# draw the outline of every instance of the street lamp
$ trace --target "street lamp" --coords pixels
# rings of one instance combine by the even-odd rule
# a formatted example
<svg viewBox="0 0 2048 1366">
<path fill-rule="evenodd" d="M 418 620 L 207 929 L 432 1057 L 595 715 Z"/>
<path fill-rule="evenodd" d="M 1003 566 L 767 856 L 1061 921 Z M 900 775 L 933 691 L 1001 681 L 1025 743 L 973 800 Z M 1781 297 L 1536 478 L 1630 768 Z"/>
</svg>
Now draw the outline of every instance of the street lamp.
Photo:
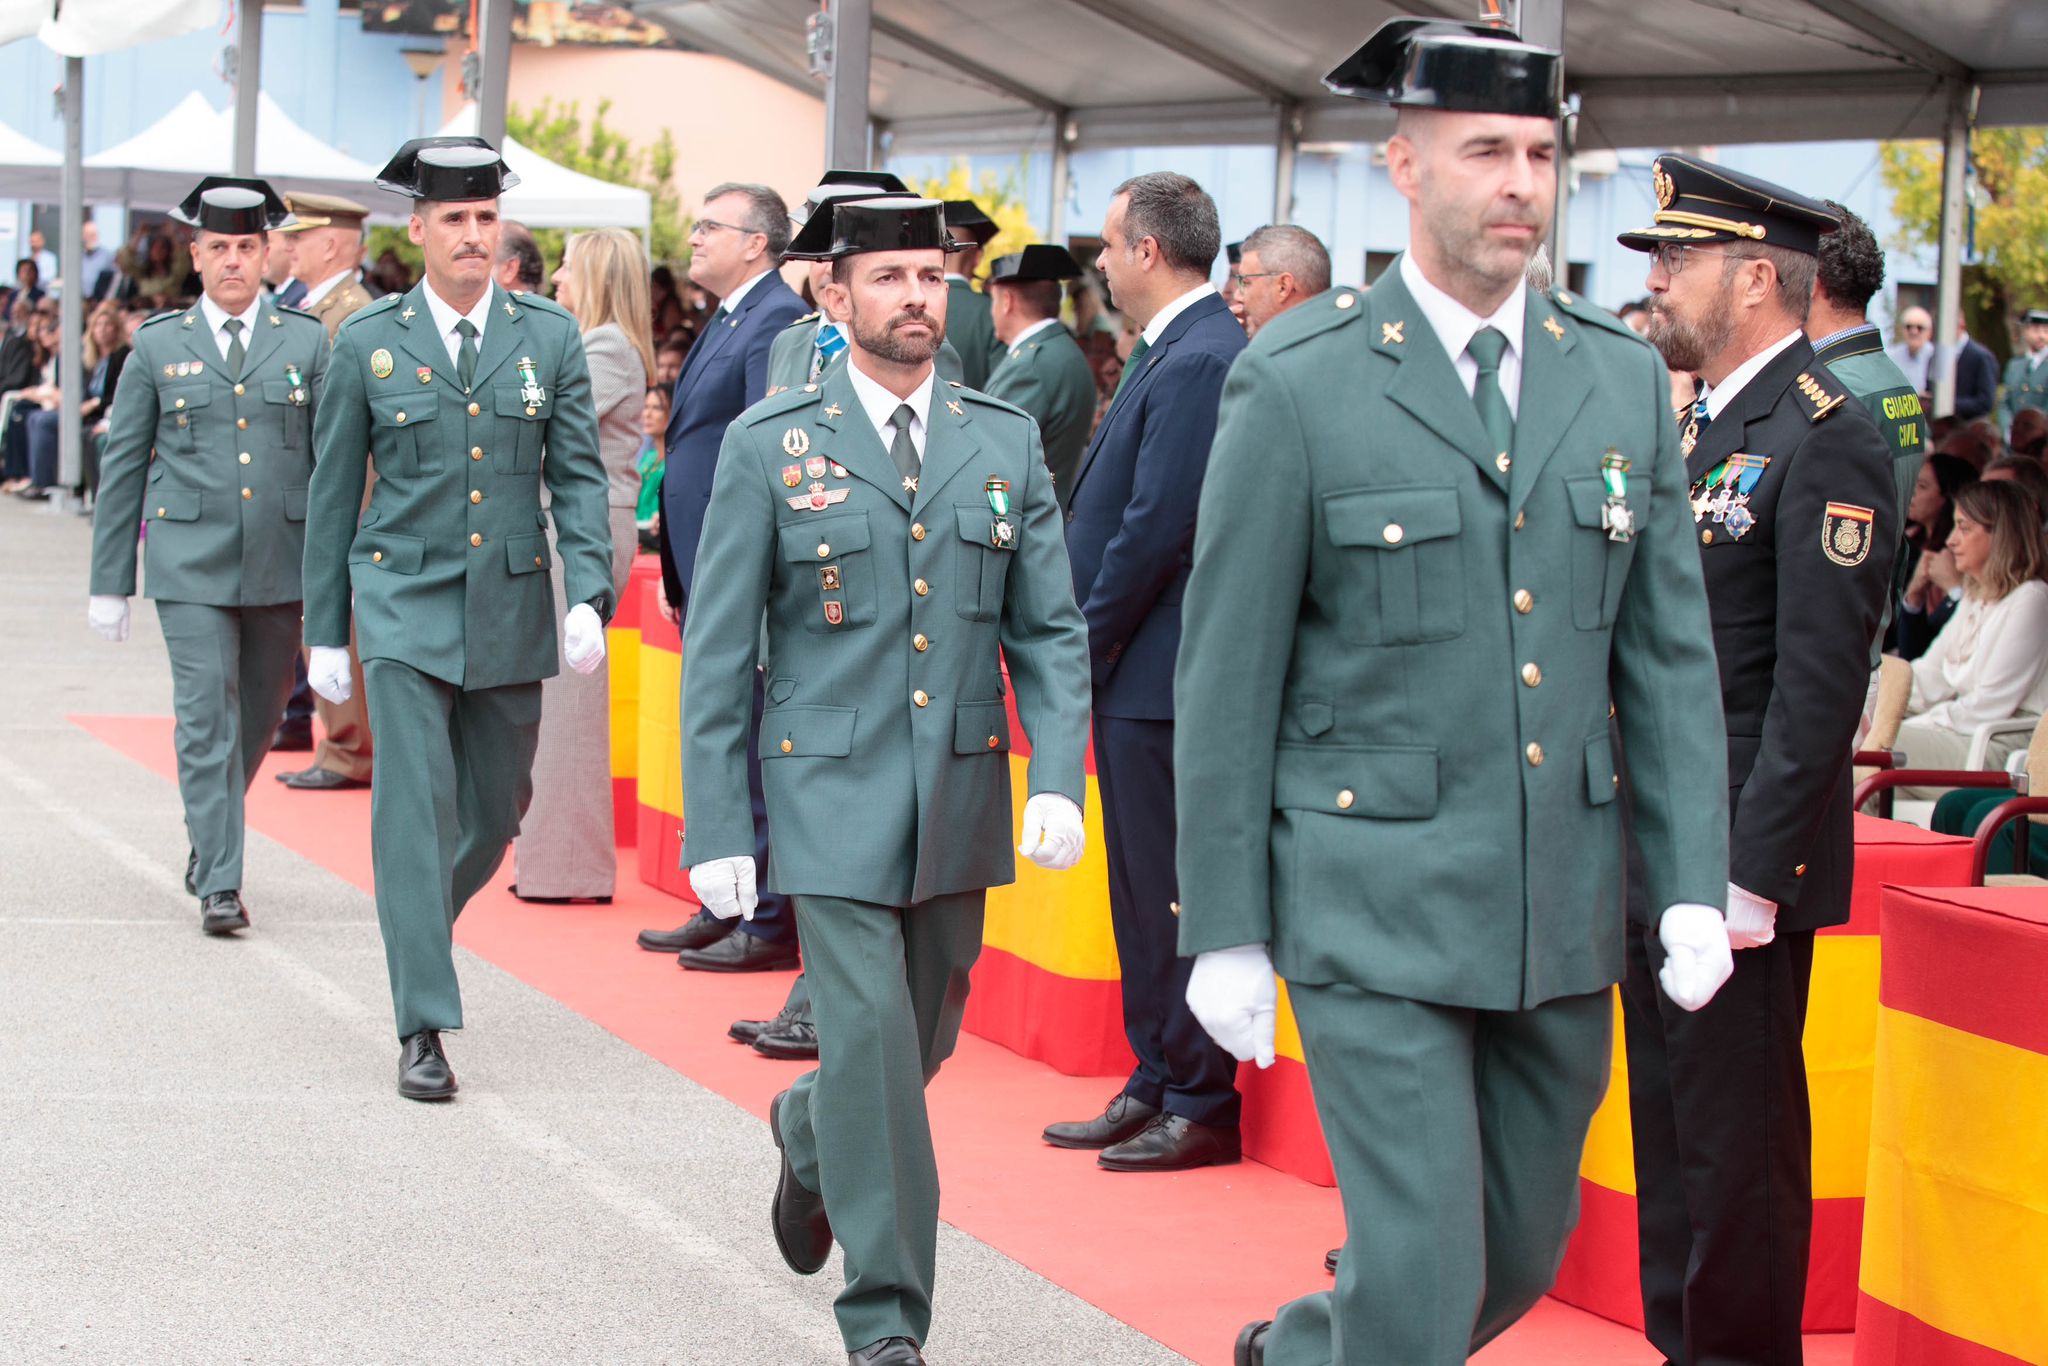
<svg viewBox="0 0 2048 1366">
<path fill-rule="evenodd" d="M 426 121 L 426 79 L 442 64 L 446 53 L 438 49 L 406 48 L 401 50 L 401 54 L 418 83 L 417 92 L 417 132 L 423 136 L 429 132 Z"/>
</svg>

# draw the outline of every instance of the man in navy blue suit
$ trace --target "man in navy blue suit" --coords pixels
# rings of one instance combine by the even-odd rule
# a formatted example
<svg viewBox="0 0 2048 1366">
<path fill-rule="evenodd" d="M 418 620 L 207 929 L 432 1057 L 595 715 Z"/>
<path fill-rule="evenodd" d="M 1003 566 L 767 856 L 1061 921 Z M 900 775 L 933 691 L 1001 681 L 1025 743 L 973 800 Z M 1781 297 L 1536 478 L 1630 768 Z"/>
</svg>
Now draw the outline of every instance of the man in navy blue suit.
<svg viewBox="0 0 2048 1366">
<path fill-rule="evenodd" d="M 1098 1165 L 1116 1171 L 1170 1171 L 1239 1160 L 1241 1152 L 1234 1062 L 1205 1032 L 1184 1003 L 1190 961 L 1177 957 L 1172 680 L 1181 631 L 1181 602 L 1191 563 L 1196 510 L 1226 374 L 1247 338 L 1208 278 L 1222 240 L 1214 201 L 1191 178 L 1156 172 L 1125 181 L 1111 198 L 1099 261 L 1120 311 L 1144 326 L 1114 398 L 1076 472 L 1068 512 L 1068 549 L 1077 595 L 1090 631 L 1095 764 L 1102 795 L 1113 926 L 1120 959 L 1126 1033 L 1138 1063 L 1127 1085 L 1097 1118 L 1047 1127 L 1045 1141 L 1063 1147 L 1101 1150 Z"/>
<path fill-rule="evenodd" d="M 770 348 L 777 334 L 806 310 L 778 272 L 792 229 L 785 201 L 767 186 L 727 182 L 710 191 L 691 234 L 690 281 L 721 299 L 686 359 L 675 386 L 667 435 L 662 495 L 661 550 L 665 597 L 679 622 L 687 618 L 698 542 L 726 427 L 766 391 Z M 702 910 L 675 931 L 642 931 L 638 943 L 650 951 L 675 952 L 684 968 L 730 972 L 762 971 L 796 966 L 798 955 L 793 914 L 788 898 L 763 891 L 751 921 L 721 920 Z M 756 744 L 748 744 L 757 866 L 767 867 L 768 835 Z M 764 700 L 759 677 L 754 682 L 753 725 L 758 730 Z"/>
</svg>

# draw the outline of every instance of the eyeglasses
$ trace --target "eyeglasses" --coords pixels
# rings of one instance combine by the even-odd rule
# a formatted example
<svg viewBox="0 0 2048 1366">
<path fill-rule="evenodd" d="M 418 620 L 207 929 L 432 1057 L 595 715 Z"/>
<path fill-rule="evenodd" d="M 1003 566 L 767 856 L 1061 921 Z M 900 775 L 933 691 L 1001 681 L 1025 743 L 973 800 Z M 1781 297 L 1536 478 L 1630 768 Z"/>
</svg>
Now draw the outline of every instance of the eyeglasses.
<svg viewBox="0 0 2048 1366">
<path fill-rule="evenodd" d="M 1929 330 L 1929 325 L 1925 324 L 1909 323 L 1904 323 L 1900 325 L 1901 330 L 1907 332 L 1923 332 Z"/>
<path fill-rule="evenodd" d="M 1683 272 L 1688 253 L 1748 260 L 1759 259 L 1752 254 L 1723 250 L 1715 250 L 1692 244 L 1678 243 L 1664 243 L 1656 246 L 1651 253 L 1654 264 L 1662 268 L 1667 275 L 1675 278 Z"/>
<path fill-rule="evenodd" d="M 688 237 L 694 240 L 713 231 L 722 230 L 731 231 L 745 235 L 755 233 L 753 229 L 705 218 L 696 220 Z"/>
<path fill-rule="evenodd" d="M 1266 272 L 1240 273 L 1233 276 L 1234 288 L 1237 292 L 1243 292 L 1246 287 L 1247 282 L 1267 278 L 1277 278 L 1288 273 L 1281 271 Z"/>
</svg>

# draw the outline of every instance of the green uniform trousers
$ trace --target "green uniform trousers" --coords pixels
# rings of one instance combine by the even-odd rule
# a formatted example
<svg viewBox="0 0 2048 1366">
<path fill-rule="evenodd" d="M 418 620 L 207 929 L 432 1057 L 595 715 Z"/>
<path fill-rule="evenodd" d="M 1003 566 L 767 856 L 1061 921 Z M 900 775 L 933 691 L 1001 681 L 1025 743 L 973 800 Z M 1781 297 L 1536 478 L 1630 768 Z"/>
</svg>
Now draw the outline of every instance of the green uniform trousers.
<svg viewBox="0 0 2048 1366">
<path fill-rule="evenodd" d="M 200 896 L 242 888 L 245 794 L 268 750 L 292 689 L 301 628 L 299 602 L 245 608 L 158 600 L 157 610 L 171 662 L 179 786 L 191 845 L 197 857 L 195 887 Z"/>
<path fill-rule="evenodd" d="M 373 865 L 378 916 L 386 950 L 398 1035 L 402 1039 L 424 1029 L 453 1030 L 463 1027 L 460 993 L 452 959 L 452 929 L 462 909 L 501 864 L 531 799 L 531 771 L 539 733 L 542 685 L 536 682 L 467 691 L 391 659 L 363 661 L 370 710 L 380 740 L 372 788 Z"/>
<path fill-rule="evenodd" d="M 838 1323 L 849 1352 L 894 1335 L 924 1343 L 931 1320 L 940 1188 L 923 1089 L 956 1046 L 974 962 L 982 945 L 984 890 L 942 896 L 907 908 L 799 894 L 794 901 L 820 1048 L 819 1067 L 799 1078 L 779 1111 L 785 1152 L 799 1181 L 822 1195 L 836 1240 L 845 1253 L 845 1287 L 834 1304 Z"/>
<path fill-rule="evenodd" d="M 1607 991 L 1555 1000 L 1521 1012 L 1489 1012 L 1439 1006 L 1344 986 L 1288 984 L 1346 1216 L 1347 1234 L 1334 1289 L 1297 1299 L 1279 1309 L 1265 1347 L 1269 1366 L 1450 1366 L 1513 1324 L 1551 1287 L 1577 1216 L 1579 1161 L 1611 1069 L 1612 996 Z"/>
</svg>

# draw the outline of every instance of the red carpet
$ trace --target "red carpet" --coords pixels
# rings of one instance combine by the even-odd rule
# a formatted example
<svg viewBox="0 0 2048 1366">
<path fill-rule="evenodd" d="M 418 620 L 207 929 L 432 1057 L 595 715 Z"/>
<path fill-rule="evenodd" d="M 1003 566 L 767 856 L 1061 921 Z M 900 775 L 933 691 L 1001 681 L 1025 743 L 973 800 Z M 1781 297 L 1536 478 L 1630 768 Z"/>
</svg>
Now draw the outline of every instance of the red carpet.
<svg viewBox="0 0 2048 1366">
<path fill-rule="evenodd" d="M 1329 1285 L 1320 1262 L 1343 1238 L 1336 1195 L 1255 1163 L 1170 1177 L 1118 1176 L 1097 1171 L 1090 1155 L 1051 1149 L 1036 1138 L 1044 1121 L 1094 1113 L 1115 1083 L 1067 1076 L 969 1035 L 929 1093 L 950 1223 L 1196 1361 L 1227 1366 L 1237 1329 L 1288 1298 Z M 730 1020 L 775 1012 L 790 978 L 683 973 L 670 957 L 636 951 L 632 937 L 640 927 L 678 925 L 693 908 L 637 881 L 626 858 L 611 907 L 538 907 L 519 902 L 502 888 L 511 877 L 509 857 L 496 885 L 477 897 L 458 924 L 457 942 L 688 1077 L 765 1118 L 768 1102 L 804 1065 L 768 1061 L 725 1039 Z M 368 792 L 298 793 L 268 780 L 269 772 L 302 765 L 304 755 L 272 756 L 249 795 L 249 826 L 368 891 L 371 885 Z M 1547 1300 L 1514 1330 L 1473 1359 L 1488 1366 L 1651 1366 L 1661 1359 L 1635 1332 Z M 107 745 L 170 781 L 175 775 L 169 718 L 82 716 L 70 719 Z M 1847 1366 L 1851 1337 L 1808 1338 L 1810 1366 Z M 283 889 L 247 888 L 258 909 Z"/>
</svg>

